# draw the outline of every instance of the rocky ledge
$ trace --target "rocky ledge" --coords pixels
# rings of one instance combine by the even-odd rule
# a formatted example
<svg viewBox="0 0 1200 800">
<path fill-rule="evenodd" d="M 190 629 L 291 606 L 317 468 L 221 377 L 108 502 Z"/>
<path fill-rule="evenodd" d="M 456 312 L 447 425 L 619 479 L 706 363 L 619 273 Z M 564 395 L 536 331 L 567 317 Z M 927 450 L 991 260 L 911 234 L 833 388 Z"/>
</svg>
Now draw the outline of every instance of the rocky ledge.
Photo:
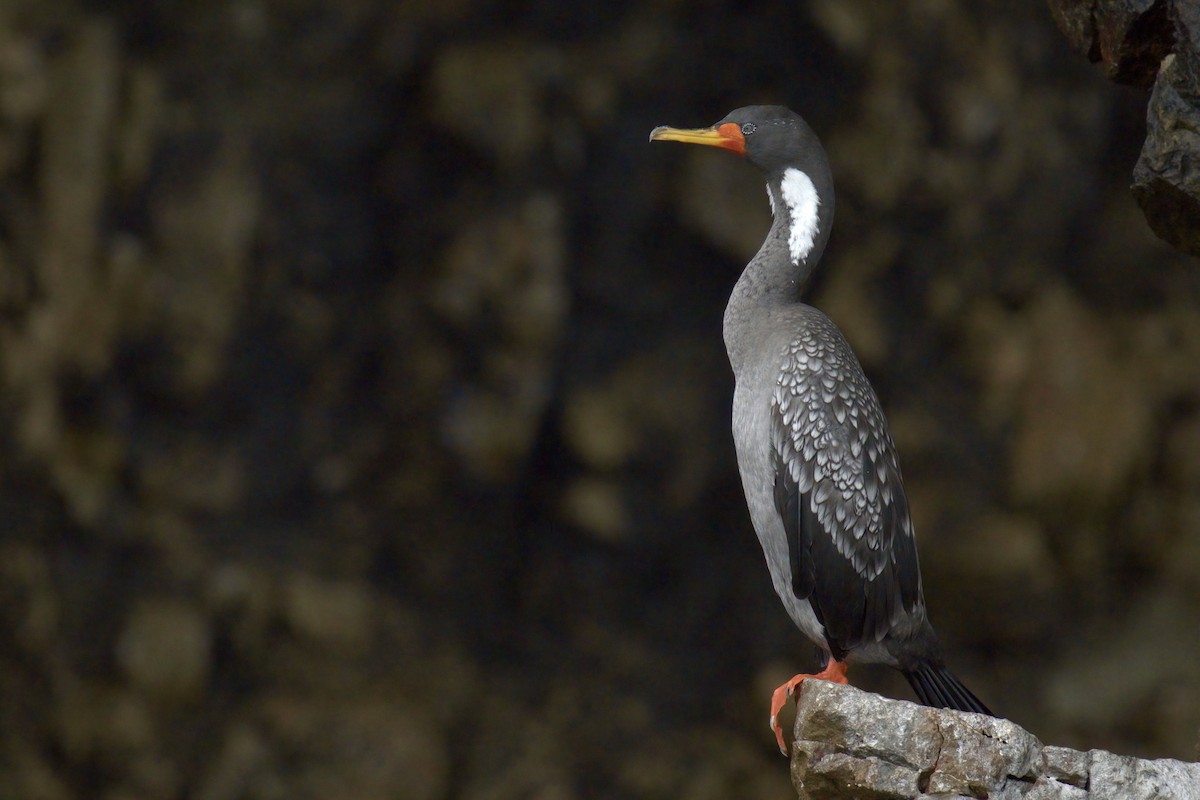
<svg viewBox="0 0 1200 800">
<path fill-rule="evenodd" d="M 1037 737 L 1009 720 L 924 707 L 821 681 L 803 683 L 798 699 L 791 763 L 792 780 L 801 800 L 898 800 L 902 798 L 969 798 L 1045 800 L 1141 800 L 1200 800 L 1200 764 L 1171 760 L 1147 760 L 1096 750 L 1084 752 L 1056 746 L 1044 746 Z"/>
</svg>

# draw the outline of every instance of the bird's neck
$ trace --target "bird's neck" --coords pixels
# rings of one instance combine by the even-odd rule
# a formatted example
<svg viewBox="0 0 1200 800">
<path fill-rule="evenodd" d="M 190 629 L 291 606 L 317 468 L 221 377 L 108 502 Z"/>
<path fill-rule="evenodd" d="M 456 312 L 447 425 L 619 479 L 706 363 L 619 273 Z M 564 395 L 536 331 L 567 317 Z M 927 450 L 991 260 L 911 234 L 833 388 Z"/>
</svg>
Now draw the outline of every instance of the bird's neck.
<svg viewBox="0 0 1200 800">
<path fill-rule="evenodd" d="M 725 340 L 736 372 L 744 355 L 740 350 L 753 344 L 749 329 L 770 318 L 775 309 L 799 303 L 803 292 L 827 242 L 833 218 L 834 200 L 830 178 L 827 169 L 812 176 L 796 168 L 788 168 L 768 180 L 767 189 L 773 213 L 772 225 L 760 249 L 747 266 L 735 286 L 725 312 Z"/>
</svg>

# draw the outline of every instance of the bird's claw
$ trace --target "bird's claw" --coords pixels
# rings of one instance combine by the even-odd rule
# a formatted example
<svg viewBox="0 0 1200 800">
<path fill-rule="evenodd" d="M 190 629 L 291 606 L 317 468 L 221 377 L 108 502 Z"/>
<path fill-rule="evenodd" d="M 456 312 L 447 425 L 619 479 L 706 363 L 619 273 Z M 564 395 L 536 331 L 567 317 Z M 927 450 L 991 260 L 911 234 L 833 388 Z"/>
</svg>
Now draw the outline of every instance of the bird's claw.
<svg viewBox="0 0 1200 800">
<path fill-rule="evenodd" d="M 779 749 L 782 755 L 788 756 L 788 752 L 781 727 L 777 724 L 777 716 L 771 713 L 770 720 L 770 727 L 775 735 Z"/>
<path fill-rule="evenodd" d="M 810 678 L 815 678 L 840 683 L 846 683 L 845 670 L 845 664 L 832 659 L 820 673 L 814 674 L 799 674 L 794 676 L 789 680 L 775 689 L 772 695 L 770 711 L 770 725 L 776 737 L 781 753 L 787 757 L 788 752 L 781 728 L 778 723 L 778 713 L 788 701 L 794 698 L 798 686 L 804 681 Z"/>
<path fill-rule="evenodd" d="M 774 734 L 781 753 L 786 757 L 788 753 L 781 727 L 778 722 L 778 714 L 792 695 L 792 682 L 780 686 L 773 692 L 770 711 L 770 726 Z"/>
</svg>

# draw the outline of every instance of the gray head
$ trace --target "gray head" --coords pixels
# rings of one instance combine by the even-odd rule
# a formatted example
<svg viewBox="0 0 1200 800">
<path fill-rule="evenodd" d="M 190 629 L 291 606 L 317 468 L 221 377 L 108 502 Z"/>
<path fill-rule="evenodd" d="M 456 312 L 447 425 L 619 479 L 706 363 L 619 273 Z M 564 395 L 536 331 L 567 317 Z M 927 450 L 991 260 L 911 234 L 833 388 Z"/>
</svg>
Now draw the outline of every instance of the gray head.
<svg viewBox="0 0 1200 800">
<path fill-rule="evenodd" d="M 828 160 L 817 136 L 799 115 L 785 107 L 776 105 L 755 105 L 736 109 L 708 129 L 681 129 L 662 126 L 651 132 L 650 140 L 669 140 L 722 147 L 743 156 L 762 171 L 769 181 L 778 178 L 787 168 L 797 168 L 825 184 L 829 173 Z"/>
</svg>

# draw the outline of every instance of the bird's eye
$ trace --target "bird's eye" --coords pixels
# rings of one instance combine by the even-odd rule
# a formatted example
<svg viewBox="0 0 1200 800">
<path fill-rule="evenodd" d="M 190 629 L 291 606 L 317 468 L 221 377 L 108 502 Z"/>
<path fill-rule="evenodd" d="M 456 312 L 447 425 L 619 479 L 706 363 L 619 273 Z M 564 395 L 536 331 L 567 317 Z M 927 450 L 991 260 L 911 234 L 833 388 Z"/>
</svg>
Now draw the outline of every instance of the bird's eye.
<svg viewBox="0 0 1200 800">
<path fill-rule="evenodd" d="M 748 136 L 754 133 L 756 129 L 756 125 L 752 123 L 747 122 L 741 126 L 741 132 L 744 136 Z"/>
</svg>

